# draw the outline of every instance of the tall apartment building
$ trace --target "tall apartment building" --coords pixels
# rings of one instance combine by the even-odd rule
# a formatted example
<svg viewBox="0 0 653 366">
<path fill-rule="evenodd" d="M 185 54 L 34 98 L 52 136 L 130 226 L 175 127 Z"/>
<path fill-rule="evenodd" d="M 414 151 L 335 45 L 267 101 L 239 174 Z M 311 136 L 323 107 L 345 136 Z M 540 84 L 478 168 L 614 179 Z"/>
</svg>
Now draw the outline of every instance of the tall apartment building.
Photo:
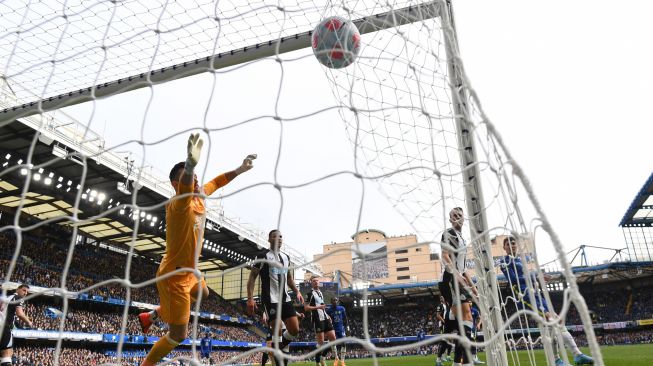
<svg viewBox="0 0 653 366">
<path fill-rule="evenodd" d="M 431 252 L 428 244 L 419 244 L 415 235 L 388 237 L 384 232 L 374 229 L 360 231 L 353 235 L 351 242 L 324 244 L 323 253 L 315 255 L 314 259 L 321 265 L 325 277 L 335 278 L 338 271 L 341 281 L 341 285 L 347 287 L 355 283 L 364 282 L 386 284 L 433 281 L 439 279 L 441 271 L 439 255 Z M 363 255 L 365 259 L 365 268 L 362 259 Z"/>
<path fill-rule="evenodd" d="M 433 254 L 428 244 L 419 244 L 416 235 L 409 235 L 389 237 L 382 231 L 374 229 L 367 229 L 352 235 L 352 241 L 341 243 L 332 243 L 323 245 L 323 253 L 315 255 L 314 259 L 322 268 L 326 280 L 333 281 L 338 277 L 342 287 L 349 287 L 357 283 L 384 284 L 391 284 L 434 281 L 440 280 L 442 271 L 439 251 Z M 497 235 L 491 247 L 491 254 L 496 264 L 505 254 L 503 248 L 503 240 L 506 235 Z M 469 246 L 467 258 L 468 268 L 473 268 L 474 264 L 473 251 Z M 526 240 L 525 245 L 528 258 L 533 251 L 533 240 Z M 366 268 L 364 268 L 361 258 L 362 254 L 366 258 Z M 495 267 L 497 274 L 501 273 L 499 268 Z"/>
</svg>

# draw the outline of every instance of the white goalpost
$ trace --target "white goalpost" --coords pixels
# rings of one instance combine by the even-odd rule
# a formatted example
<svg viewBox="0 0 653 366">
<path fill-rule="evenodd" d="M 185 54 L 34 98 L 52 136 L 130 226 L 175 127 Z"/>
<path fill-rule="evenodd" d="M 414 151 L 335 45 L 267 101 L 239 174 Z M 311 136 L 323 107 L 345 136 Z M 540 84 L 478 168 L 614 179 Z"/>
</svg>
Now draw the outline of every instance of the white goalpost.
<svg viewBox="0 0 653 366">
<path fill-rule="evenodd" d="M 365 185 L 372 182 L 393 209 L 409 224 L 421 244 L 429 243 L 435 252 L 450 248 L 439 240 L 450 225 L 449 210 L 462 206 L 465 214 L 464 236 L 470 244 L 467 263 L 480 294 L 477 301 L 483 323 L 483 342 L 464 338 L 462 324 L 456 335 L 438 335 L 418 342 L 384 348 L 370 342 L 366 307 L 364 311 L 364 336 L 346 338 L 367 350 L 377 365 L 376 354 L 433 345 L 445 338 L 458 340 L 468 354 L 477 346 L 485 351 L 487 365 L 552 365 L 558 356 L 568 362 L 562 334 L 570 307 L 575 306 L 583 323 L 574 329 L 585 334 L 596 365 L 604 365 L 590 316 L 561 243 L 542 210 L 526 175 L 530 167 L 522 169 L 483 110 L 466 74 L 459 50 L 452 0 L 414 1 L 251 1 L 188 0 L 184 1 L 60 1 L 51 2 L 0 2 L 0 127 L 11 126 L 29 118 L 36 131 L 76 124 L 80 139 L 103 136 L 91 132 L 98 103 L 145 90 L 148 97 L 128 125 L 141 133 L 134 135 L 143 157 L 133 183 L 150 188 L 167 185 L 166 178 L 147 174 L 144 165 L 157 163 L 153 147 L 165 147 L 168 141 L 193 129 L 216 139 L 232 139 L 237 129 L 262 119 L 282 130 L 275 136 L 274 181 L 258 181 L 227 196 L 246 194 L 262 186 L 274 186 L 276 197 L 263 197 L 261 201 L 281 199 L 277 222 L 283 223 L 284 209 L 300 209 L 311 213 L 316 207 L 283 207 L 284 195 L 344 175 L 357 180 L 362 188 L 357 221 L 348 223 L 353 232 L 359 232 L 364 210 Z M 14 232 L 18 238 L 10 268 L 3 268 L 6 284 L 14 279 L 23 235 L 48 224 L 67 224 L 74 228 L 70 250 L 74 250 L 78 226 L 98 222 L 121 209 L 146 210 L 136 204 L 137 189 L 128 192 L 132 199 L 120 207 L 109 207 L 97 216 L 79 221 L 78 212 L 87 188 L 84 184 L 88 166 L 124 149 L 135 138 L 126 132 L 124 138 L 90 150 L 80 143 L 77 149 L 84 172 L 68 212 L 61 217 L 44 219 L 29 226 L 19 224 L 37 183 L 33 173 L 69 156 L 38 156 L 34 151 L 39 139 L 32 141 L 27 158 L 0 168 L 0 194 L 8 192 L 9 177 L 21 178 L 20 202 L 12 207 L 0 198 L 3 216 L 11 213 L 11 224 L 0 224 L 0 234 Z M 278 165 L 292 160 L 281 153 L 283 147 L 295 142 L 282 129 L 298 121 L 324 124 L 328 112 L 338 116 L 353 155 L 353 169 L 342 172 L 318 168 L 317 178 L 291 184 L 277 180 Z M 312 29 L 321 19 L 337 14 L 354 22 L 362 36 L 362 49 L 354 64 L 338 70 L 321 67 L 323 73 L 309 73 L 317 63 L 310 50 Z M 203 112 L 183 126 L 167 131 L 144 124 L 148 118 L 161 117 L 149 108 L 155 99 L 167 94 L 160 90 L 183 80 L 203 82 L 210 88 L 184 89 L 184 93 L 197 93 L 194 108 Z M 557 316 L 547 320 L 531 309 L 515 308 L 525 298 L 501 272 L 502 244 L 491 241 L 512 236 L 519 239 L 519 257 L 525 265 L 529 301 L 541 294 Z M 215 104 L 235 86 L 218 87 L 219 78 L 237 78 L 251 90 L 263 88 L 252 69 L 279 72 L 274 95 L 260 105 L 241 109 L 224 102 L 220 124 L 213 124 Z M 57 111 L 85 103 L 93 105 L 85 121 L 62 120 Z M 542 257 L 554 255 L 563 270 L 552 278 L 538 270 Z M 313 92 L 329 102 L 296 106 L 286 101 Z M 561 303 L 552 300 L 547 283 L 552 281 L 565 285 Z M 289 77 L 292 72 L 309 79 L 320 79 L 315 91 Z M 130 259 L 140 228 L 137 220 L 133 222 Z M 124 330 L 129 315 L 126 307 L 117 328 Z M 145 129 L 158 129 L 159 136 L 145 138 Z M 322 135 L 301 136 L 305 140 L 322 140 Z M 356 244 L 354 251 L 365 263 L 365 255 Z M 63 294 L 73 293 L 63 284 L 56 290 Z M 544 362 L 536 356 L 538 348 L 544 348 Z M 65 284 L 69 267 L 65 267 L 60 283 Z M 125 277 L 119 285 L 136 287 Z M 295 356 L 294 360 L 305 359 L 316 352 Z M 162 102 L 169 105 L 172 114 L 176 99 Z M 299 268 L 312 263 L 293 263 Z M 63 335 L 65 314 L 59 330 Z M 59 336 L 57 354 L 63 346 Z M 249 355 L 264 348 L 243 353 Z"/>
</svg>

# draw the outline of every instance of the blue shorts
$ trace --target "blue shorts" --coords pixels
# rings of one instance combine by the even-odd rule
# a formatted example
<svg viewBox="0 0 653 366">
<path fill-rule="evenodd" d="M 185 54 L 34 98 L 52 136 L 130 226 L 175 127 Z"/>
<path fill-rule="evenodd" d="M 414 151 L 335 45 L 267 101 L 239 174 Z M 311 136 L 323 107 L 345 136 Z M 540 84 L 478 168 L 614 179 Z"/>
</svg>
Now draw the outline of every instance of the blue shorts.
<svg viewBox="0 0 653 366">
<path fill-rule="evenodd" d="M 521 309 L 525 309 L 530 310 L 537 312 L 540 316 L 544 317 L 545 313 L 549 312 L 549 307 L 543 295 L 539 292 L 534 294 L 535 300 L 535 305 L 531 304 L 530 291 L 526 289 L 520 293 L 521 301 L 517 301 L 517 308 L 521 310 Z"/>
<path fill-rule="evenodd" d="M 346 334 L 344 330 L 335 330 L 336 338 L 337 339 L 345 338 L 346 336 Z"/>
<path fill-rule="evenodd" d="M 206 358 L 210 358 L 210 352 L 201 352 L 201 357 L 202 359 Z"/>
</svg>

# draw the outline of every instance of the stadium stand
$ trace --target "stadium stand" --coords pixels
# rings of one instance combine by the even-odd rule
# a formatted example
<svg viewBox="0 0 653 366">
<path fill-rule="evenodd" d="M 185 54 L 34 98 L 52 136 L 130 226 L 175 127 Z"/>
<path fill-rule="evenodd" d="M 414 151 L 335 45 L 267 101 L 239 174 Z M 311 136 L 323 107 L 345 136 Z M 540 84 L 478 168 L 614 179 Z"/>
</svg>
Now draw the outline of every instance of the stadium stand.
<svg viewBox="0 0 653 366">
<path fill-rule="evenodd" d="M 580 286 L 597 324 L 618 324 L 597 329 L 598 341 L 605 345 L 644 343 L 653 342 L 653 330 L 638 322 L 653 318 L 653 278 L 645 271 L 637 280 L 609 282 Z M 379 340 L 376 344 L 382 346 L 414 342 L 418 330 L 430 335 L 437 333 L 435 318 L 435 294 L 409 294 L 404 297 L 387 297 L 385 306 L 369 307 L 369 333 L 371 338 Z M 61 273 L 55 269 L 61 268 L 69 243 L 64 239 L 68 234 L 65 229 L 47 227 L 23 235 L 21 253 L 11 280 L 47 288 L 59 287 Z M 123 307 L 105 301 L 109 299 L 124 300 L 125 292 L 121 285 L 94 289 L 85 298 L 69 301 L 64 330 L 84 334 L 114 335 L 119 333 Z M 241 323 L 200 318 L 198 331 L 202 334 L 209 333 L 212 339 L 227 342 L 249 342 L 252 346 L 243 348 L 223 346 L 212 356 L 215 363 L 224 361 L 262 342 L 262 332 L 257 330 L 255 321 L 246 317 L 233 305 L 212 292 L 208 299 L 202 302 L 202 311 L 215 314 L 224 314 L 249 321 Z M 68 289 L 81 290 L 96 282 L 124 275 L 125 254 L 95 245 L 76 245 L 68 279 Z M 80 359 L 89 365 L 115 361 L 115 342 L 99 342 L 83 350 L 79 342 L 65 341 L 60 360 L 61 365 L 77 365 Z M 136 365 L 144 358 L 147 343 L 166 332 L 162 324 L 147 337 L 143 337 L 134 316 L 128 319 L 125 334 L 128 336 L 122 365 Z M 61 310 L 60 298 L 49 296 L 40 296 L 28 302 L 25 308 L 35 327 L 44 330 L 58 330 L 61 318 L 52 315 L 51 309 Z M 50 365 L 54 350 L 51 342 L 17 338 L 16 365 Z M 132 260 L 131 281 L 136 282 L 147 280 L 156 270 L 156 263 L 148 258 L 136 256 Z M 362 309 L 352 307 L 354 294 L 343 298 L 348 311 L 352 337 L 363 338 Z M 16 241 L 13 232 L 0 233 L 0 271 L 4 272 L 12 256 Z M 292 346 L 297 355 L 313 345 L 314 337 L 305 321 L 299 341 Z M 152 286 L 132 293 L 135 300 L 151 304 L 156 303 L 157 297 Z M 378 356 L 433 354 L 434 345 L 404 352 L 382 354 Z M 347 353 L 348 358 L 370 357 L 370 353 L 352 344 Z M 572 308 L 567 317 L 567 325 L 580 324 L 577 312 Z M 552 298 L 555 307 L 559 308 L 562 301 L 562 291 L 553 291 Z M 191 357 L 188 346 L 173 355 Z M 241 363 L 258 362 L 258 354 L 249 356 Z M 631 273 L 633 269 L 618 269 L 615 273 Z M 583 344 L 586 340 L 579 334 L 579 343 Z M 130 313 L 134 315 L 140 310 L 131 308 Z"/>
</svg>

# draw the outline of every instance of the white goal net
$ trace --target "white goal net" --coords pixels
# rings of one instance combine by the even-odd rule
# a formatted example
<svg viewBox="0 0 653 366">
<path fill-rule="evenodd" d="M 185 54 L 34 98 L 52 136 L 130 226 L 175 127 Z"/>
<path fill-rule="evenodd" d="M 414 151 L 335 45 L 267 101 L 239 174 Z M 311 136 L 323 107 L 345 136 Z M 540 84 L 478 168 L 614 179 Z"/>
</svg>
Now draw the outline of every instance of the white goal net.
<svg viewBox="0 0 653 366">
<path fill-rule="evenodd" d="M 22 132 L 24 124 L 39 132 L 22 147 L 0 143 L 2 167 L 0 171 L 0 232 L 10 255 L 3 265 L 5 295 L 28 274 L 25 246 L 51 226 L 69 228 L 68 249 L 54 271 L 59 278 L 38 288 L 54 290 L 63 311 L 57 322 L 53 364 L 65 364 L 68 299 L 104 286 L 120 287 L 116 297 L 128 301 L 154 288 L 156 273 L 152 271 L 147 281 L 134 281 L 132 255 L 163 246 L 165 227 L 149 211 L 160 210 L 167 201 L 138 205 L 139 186 L 172 196 L 166 173 L 175 162 L 185 159 L 184 143 L 189 132 L 201 132 L 208 147 L 197 176 L 211 179 L 214 169 L 234 165 L 248 153 L 259 154 L 254 172 L 221 192 L 221 200 L 211 200 L 212 214 L 237 231 L 240 239 L 265 244 L 257 229 L 228 220 L 231 207 L 247 221 L 301 236 L 303 230 L 321 234 L 316 245 L 333 240 L 320 227 L 351 234 L 374 220 L 388 226 L 392 223 L 365 200 L 369 196 L 383 198 L 387 209 L 407 223 L 384 231 L 411 229 L 421 244 L 429 243 L 434 251 L 455 250 L 440 240 L 450 226 L 449 211 L 455 207 L 463 207 L 465 222 L 462 235 L 469 244 L 466 264 L 480 293 L 476 299 L 483 323 L 483 338 L 467 339 L 459 326 L 453 334 L 437 334 L 418 341 L 384 348 L 370 339 L 367 308 L 363 313 L 363 333 L 342 340 L 362 349 L 376 366 L 379 356 L 418 348 L 430 350 L 443 339 L 455 340 L 469 354 L 475 346 L 483 351 L 488 365 L 551 365 L 558 357 L 568 361 L 563 333 L 571 309 L 579 315 L 574 330 L 585 335 L 596 364 L 603 365 L 588 312 L 560 242 L 543 213 L 517 158 L 512 156 L 483 109 L 466 75 L 458 49 L 451 1 L 277 1 L 67 1 L 0 1 L 0 127 L 7 142 Z M 320 20 L 334 14 L 354 21 L 362 34 L 361 52 L 353 65 L 337 70 L 320 67 L 310 49 L 310 32 Z M 104 244 L 128 232 L 118 278 L 71 285 L 80 235 Z M 127 177 L 122 204 L 98 197 L 93 182 L 116 185 L 109 177 L 91 176 L 91 167 L 101 164 L 114 167 Z M 252 258 L 207 242 L 201 244 L 231 265 L 207 275 L 207 281 L 218 280 L 224 293 L 225 278 L 245 270 Z M 502 241 L 515 236 L 519 250 L 512 254 L 524 264 L 523 282 L 515 283 L 506 267 Z M 106 364 L 131 364 L 143 356 L 121 337 Z M 241 352 L 230 352 L 218 362 L 258 363 L 262 347 L 251 347 Z M 82 166 L 82 176 L 61 178 L 59 173 L 46 174 L 63 159 Z M 93 234 L 83 229 L 126 213 L 136 217 L 121 227 L 98 228 Z M 114 334 L 127 334 L 134 315 L 125 304 L 118 313 Z M 562 271 L 551 277 L 537 271 L 542 259 L 558 259 Z M 197 341 L 205 328 L 197 316 L 191 319 L 189 338 Z M 548 303 L 549 317 L 522 305 L 528 300 Z M 198 353 L 173 353 L 170 358 L 200 365 Z M 316 350 L 295 351 L 291 357 L 294 363 L 316 356 Z M 58 211 L 49 215 L 35 211 L 35 203 L 56 205 Z M 101 210 L 94 214 L 81 206 L 94 199 Z M 347 214 L 338 209 L 338 200 L 349 201 Z M 35 191 L 62 188 L 60 196 Z M 146 225 L 160 230 L 142 237 Z M 53 154 L 37 153 L 44 143 Z M 34 291 L 27 300 L 44 297 Z M 309 262 L 292 264 L 305 269 Z M 56 146 L 66 146 L 57 157 Z M 356 252 L 365 264 L 365 253 Z"/>
</svg>

